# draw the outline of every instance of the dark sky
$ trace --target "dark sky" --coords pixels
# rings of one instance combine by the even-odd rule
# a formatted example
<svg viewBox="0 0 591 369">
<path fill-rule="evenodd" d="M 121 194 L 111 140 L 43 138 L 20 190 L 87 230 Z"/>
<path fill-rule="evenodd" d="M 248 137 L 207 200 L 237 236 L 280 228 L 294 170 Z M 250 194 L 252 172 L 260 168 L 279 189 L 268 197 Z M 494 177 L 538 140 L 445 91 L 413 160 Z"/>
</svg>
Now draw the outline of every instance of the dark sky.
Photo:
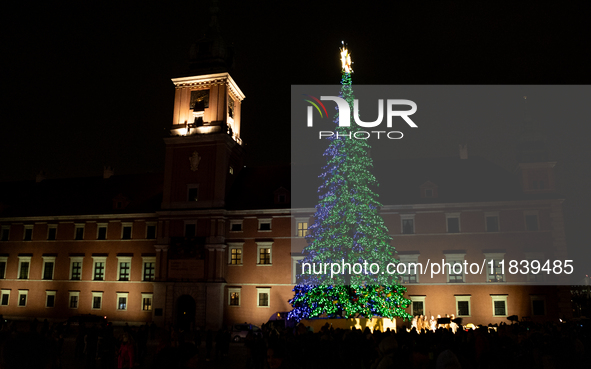
<svg viewBox="0 0 591 369">
<path fill-rule="evenodd" d="M 235 46 L 235 67 L 231 74 L 247 97 L 243 103 L 242 139 L 247 143 L 248 165 L 289 162 L 290 109 L 289 90 L 292 84 L 339 84 L 340 76 L 338 49 L 342 39 L 349 44 L 354 60 L 354 84 L 590 84 L 590 42 L 586 36 L 589 8 L 579 4 L 527 2 L 505 4 L 467 4 L 463 2 L 426 2 L 367 7 L 368 2 L 255 2 L 219 0 L 219 18 L 225 40 Z M 0 129 L 0 180 L 32 179 L 39 170 L 45 170 L 49 178 L 100 175 L 104 164 L 112 165 L 117 173 L 161 172 L 164 163 L 163 140 L 171 124 L 174 89 L 170 79 L 186 73 L 189 45 L 199 37 L 209 20 L 209 1 L 138 2 L 116 4 L 85 2 L 57 5 L 47 2 L 10 10 L 3 14 L 2 51 L 3 99 Z M 590 249 L 585 232 L 591 219 L 589 123 L 556 121 L 543 123 L 540 129 L 547 135 L 551 158 L 558 161 L 559 186 L 564 196 L 569 246 L 575 250 Z M 446 134 L 412 152 L 400 150 L 399 156 L 456 156 L 458 143 L 468 143 L 470 155 L 482 156 L 512 171 L 516 166 L 515 152 L 508 148 L 511 132 L 476 126 L 467 131 L 451 122 Z"/>
</svg>

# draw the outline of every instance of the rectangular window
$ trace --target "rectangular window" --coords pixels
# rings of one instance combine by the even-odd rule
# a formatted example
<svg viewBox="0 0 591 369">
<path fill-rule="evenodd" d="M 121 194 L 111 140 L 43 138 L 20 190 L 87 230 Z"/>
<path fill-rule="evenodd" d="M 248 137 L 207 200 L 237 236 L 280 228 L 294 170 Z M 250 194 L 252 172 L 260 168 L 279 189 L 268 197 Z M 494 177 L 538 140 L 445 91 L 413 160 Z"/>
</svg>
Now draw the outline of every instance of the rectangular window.
<svg viewBox="0 0 591 369">
<path fill-rule="evenodd" d="M 130 269 L 130 262 L 120 262 L 119 265 L 119 281 L 129 281 Z"/>
<path fill-rule="evenodd" d="M 538 216 L 535 214 L 530 214 L 525 216 L 526 226 L 526 230 L 529 231 L 538 231 L 539 229 L 538 220 Z"/>
<path fill-rule="evenodd" d="M 81 261 L 71 262 L 71 280 L 81 280 L 82 263 Z"/>
<path fill-rule="evenodd" d="M 146 237 L 148 239 L 156 239 L 156 225 L 152 224 L 147 224 Z"/>
<path fill-rule="evenodd" d="M 74 292 L 71 291 L 69 297 L 69 308 L 72 309 L 76 309 L 78 308 L 79 300 L 79 293 L 78 291 Z"/>
<path fill-rule="evenodd" d="M 258 230 L 261 231 L 271 231 L 271 220 L 264 220 L 260 219 L 259 222 L 259 226 Z"/>
<path fill-rule="evenodd" d="M 98 224 L 97 227 L 97 239 L 100 240 L 106 240 L 107 234 L 107 225 L 105 224 Z"/>
<path fill-rule="evenodd" d="M 460 283 L 464 282 L 463 273 L 463 266 L 461 261 L 453 261 L 451 269 L 449 272 L 449 282 L 452 283 Z"/>
<path fill-rule="evenodd" d="M 9 304 L 10 290 L 2 290 L 1 292 L 0 305 L 3 306 L 8 306 Z"/>
<path fill-rule="evenodd" d="M 186 224 L 185 225 L 185 237 L 190 238 L 191 238 L 195 237 L 196 231 L 196 224 L 194 223 L 188 223 Z"/>
<path fill-rule="evenodd" d="M 411 312 L 410 312 L 412 316 L 425 315 L 426 310 L 426 306 L 425 301 L 426 297 L 424 296 L 409 296 L 410 299 L 412 303 L 411 304 Z"/>
<path fill-rule="evenodd" d="M 32 239 L 33 226 L 25 226 L 24 235 L 23 241 L 31 241 Z"/>
<path fill-rule="evenodd" d="M 0 279 L 5 279 L 6 269 L 7 261 L 7 257 L 0 257 Z"/>
<path fill-rule="evenodd" d="M 507 296 L 505 295 L 492 295 L 493 312 L 493 316 L 501 316 L 499 317 L 507 316 Z"/>
<path fill-rule="evenodd" d="M 128 294 L 122 294 L 118 293 L 117 296 L 117 310 L 127 310 L 127 304 Z"/>
<path fill-rule="evenodd" d="M 75 240 L 83 240 L 84 238 L 84 225 L 82 224 L 76 224 L 75 229 Z"/>
<path fill-rule="evenodd" d="M 7 241 L 9 240 L 10 226 L 2 226 L 2 227 L 0 230 L 0 240 L 3 241 Z"/>
<path fill-rule="evenodd" d="M 101 261 L 95 261 L 94 266 L 94 276 L 93 280 L 102 281 L 104 280 L 105 272 L 105 262 Z"/>
<path fill-rule="evenodd" d="M 29 277 L 29 261 L 21 261 L 19 264 L 19 279 L 28 279 Z"/>
<path fill-rule="evenodd" d="M 27 299 L 28 291 L 19 291 L 19 299 L 18 306 L 21 307 L 26 307 L 27 303 Z"/>
<path fill-rule="evenodd" d="M 131 239 L 132 237 L 132 226 L 133 225 L 124 223 L 123 225 L 122 223 L 122 239 Z"/>
<path fill-rule="evenodd" d="M 298 222 L 297 225 L 297 237 L 304 237 L 307 235 L 308 227 L 308 223 L 306 222 Z"/>
<path fill-rule="evenodd" d="M 492 269 L 491 267 L 490 260 L 487 264 L 488 273 L 488 277 L 487 281 L 490 282 L 503 282 L 504 280 L 504 276 L 502 273 L 501 260 L 492 260 Z"/>
<path fill-rule="evenodd" d="M 456 315 L 459 317 L 469 317 L 470 315 L 470 302 L 471 296 L 455 296 L 456 302 L 456 309 L 457 307 Z"/>
<path fill-rule="evenodd" d="M 240 292 L 232 292 L 230 295 L 230 305 L 233 306 L 238 306 L 240 305 L 239 300 L 240 302 L 239 293 Z"/>
<path fill-rule="evenodd" d="M 47 308 L 51 308 L 55 307 L 56 291 L 46 291 L 46 306 Z"/>
<path fill-rule="evenodd" d="M 142 311 L 152 311 L 153 305 L 153 295 L 151 294 L 142 294 Z"/>
<path fill-rule="evenodd" d="M 259 264 L 271 264 L 271 249 L 269 248 L 260 248 L 259 251 Z"/>
<path fill-rule="evenodd" d="M 101 309 L 102 303 L 102 294 L 101 296 L 95 295 L 93 295 L 93 302 L 92 309 Z"/>
<path fill-rule="evenodd" d="M 155 278 L 155 262 L 144 262 L 143 280 L 146 281 L 153 281 Z"/>
<path fill-rule="evenodd" d="M 498 232 L 499 230 L 499 220 L 498 216 L 494 215 L 490 215 L 492 216 L 486 216 L 486 231 L 489 232 Z"/>
<path fill-rule="evenodd" d="M 52 280 L 53 278 L 54 266 L 54 262 L 52 261 L 45 261 L 44 264 L 43 279 L 46 280 Z"/>
<path fill-rule="evenodd" d="M 402 233 L 405 234 L 414 234 L 414 219 L 402 219 Z"/>
<path fill-rule="evenodd" d="M 419 253 L 413 254 L 404 254 L 400 255 L 400 263 L 405 266 L 397 266 L 401 273 L 401 279 L 402 283 L 418 283 L 418 272 L 417 270 Z"/>
<path fill-rule="evenodd" d="M 188 192 L 187 190 L 188 196 L 187 201 L 191 202 L 194 201 L 198 201 L 199 193 L 199 189 L 198 185 L 189 185 Z"/>
<path fill-rule="evenodd" d="M 268 288 L 257 288 L 257 306 L 260 307 L 269 307 L 270 305 L 270 289 Z"/>
<path fill-rule="evenodd" d="M 57 226 L 50 226 L 48 229 L 48 235 L 47 239 L 50 240 L 56 240 L 57 228 Z"/>
<path fill-rule="evenodd" d="M 460 231 L 460 226 L 459 217 L 448 217 L 447 220 L 447 232 L 450 233 L 459 233 Z"/>
<path fill-rule="evenodd" d="M 242 230 L 242 222 L 241 220 L 239 221 L 231 221 L 230 224 L 230 231 L 233 232 L 241 232 Z"/>
<path fill-rule="evenodd" d="M 232 248 L 231 251 L 231 264 L 234 265 L 238 265 L 242 264 L 242 249 L 238 248 Z"/>
</svg>

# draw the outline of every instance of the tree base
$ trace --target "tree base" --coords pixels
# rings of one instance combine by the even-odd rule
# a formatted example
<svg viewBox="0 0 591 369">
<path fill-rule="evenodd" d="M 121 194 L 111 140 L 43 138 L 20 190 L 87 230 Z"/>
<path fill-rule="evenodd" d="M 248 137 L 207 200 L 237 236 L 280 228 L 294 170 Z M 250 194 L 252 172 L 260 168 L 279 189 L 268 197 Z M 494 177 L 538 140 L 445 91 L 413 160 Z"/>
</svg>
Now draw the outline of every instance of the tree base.
<svg viewBox="0 0 591 369">
<path fill-rule="evenodd" d="M 307 326 L 312 327 L 314 332 L 319 332 L 323 326 L 327 324 L 335 329 L 339 328 L 349 330 L 353 328 L 364 330 L 367 326 L 373 334 L 374 329 L 383 332 L 390 328 L 391 331 L 396 331 L 397 323 L 398 318 L 393 321 L 388 318 L 381 318 L 375 317 L 370 319 L 368 318 L 325 318 L 305 319 L 300 322 Z M 399 321 L 402 325 L 402 320 Z"/>
</svg>

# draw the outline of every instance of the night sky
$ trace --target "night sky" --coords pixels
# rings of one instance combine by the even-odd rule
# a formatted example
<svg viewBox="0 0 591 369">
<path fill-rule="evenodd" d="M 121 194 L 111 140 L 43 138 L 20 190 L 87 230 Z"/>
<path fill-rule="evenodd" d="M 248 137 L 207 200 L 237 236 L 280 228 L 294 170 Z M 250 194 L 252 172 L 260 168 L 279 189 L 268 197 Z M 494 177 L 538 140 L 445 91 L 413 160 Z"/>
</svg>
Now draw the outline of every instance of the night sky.
<svg viewBox="0 0 591 369">
<path fill-rule="evenodd" d="M 348 43 L 354 60 L 353 84 L 587 84 L 591 83 L 589 38 L 584 37 L 590 8 L 562 3 L 521 2 L 506 5 L 451 2 L 422 2 L 411 5 L 394 5 L 366 8 L 367 2 L 267 2 L 219 1 L 219 19 L 225 41 L 235 46 L 235 64 L 231 74 L 246 96 L 243 105 L 242 138 L 247 146 L 247 166 L 290 162 L 290 114 L 289 91 L 291 84 L 338 84 L 340 80 L 338 49 L 342 39 Z M 157 4 L 146 2 L 120 2 L 116 5 L 86 2 L 57 5 L 47 2 L 5 12 L 2 31 L 3 87 L 2 122 L 0 126 L 0 180 L 34 179 L 36 172 L 44 170 L 49 178 L 101 175 L 103 164 L 113 165 L 116 174 L 164 171 L 164 138 L 172 121 L 174 87 L 170 79 L 187 74 L 189 46 L 202 34 L 209 20 L 209 1 L 180 1 Z M 558 186 L 564 197 L 568 245 L 578 256 L 591 249 L 585 232 L 591 220 L 591 150 L 588 146 L 590 121 L 551 120 L 535 115 L 535 87 L 524 87 L 523 94 L 531 96 L 532 116 L 547 139 L 551 159 L 557 161 Z M 443 129 L 424 130 L 424 146 L 410 150 L 401 144 L 397 157 L 456 156 L 458 144 L 467 142 L 469 155 L 481 156 L 513 172 L 516 166 L 515 131 L 504 127 L 478 126 L 477 120 L 468 130 L 464 124 L 451 122 Z M 591 272 L 588 265 L 574 270 L 582 277 Z"/>
</svg>

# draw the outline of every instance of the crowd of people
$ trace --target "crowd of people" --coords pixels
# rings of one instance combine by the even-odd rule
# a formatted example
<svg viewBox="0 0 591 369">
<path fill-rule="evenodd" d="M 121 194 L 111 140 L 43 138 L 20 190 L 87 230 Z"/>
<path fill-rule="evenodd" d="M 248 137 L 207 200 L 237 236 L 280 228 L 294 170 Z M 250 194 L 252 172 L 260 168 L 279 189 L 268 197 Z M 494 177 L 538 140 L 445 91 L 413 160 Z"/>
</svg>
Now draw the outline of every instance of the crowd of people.
<svg viewBox="0 0 591 369">
<path fill-rule="evenodd" d="M 289 329 L 279 324 L 264 324 L 260 332 L 250 331 L 240 345 L 230 346 L 232 335 L 229 329 L 212 330 L 184 329 L 169 327 L 158 328 L 154 325 L 125 326 L 116 330 L 109 324 L 82 325 L 76 329 L 65 324 L 31 321 L 28 327 L 14 322 L 6 323 L 0 318 L 0 343 L 2 348 L 0 368 L 62 368 L 64 339 L 66 335 L 75 339 L 74 368 L 183 368 L 222 367 L 229 362 L 228 356 L 240 351 L 245 358 L 237 368 L 258 369 L 358 368 L 373 369 L 398 368 L 496 368 L 500 366 L 510 368 L 586 368 L 591 361 L 588 350 L 591 344 L 590 327 L 575 322 L 538 324 L 528 323 L 502 324 L 492 329 L 485 327 L 469 329 L 459 326 L 454 330 L 445 324 L 432 328 L 431 320 L 423 318 L 419 327 L 420 317 L 416 317 L 407 327 L 393 331 L 339 329 L 327 324 L 317 333 L 302 324 Z"/>
</svg>

